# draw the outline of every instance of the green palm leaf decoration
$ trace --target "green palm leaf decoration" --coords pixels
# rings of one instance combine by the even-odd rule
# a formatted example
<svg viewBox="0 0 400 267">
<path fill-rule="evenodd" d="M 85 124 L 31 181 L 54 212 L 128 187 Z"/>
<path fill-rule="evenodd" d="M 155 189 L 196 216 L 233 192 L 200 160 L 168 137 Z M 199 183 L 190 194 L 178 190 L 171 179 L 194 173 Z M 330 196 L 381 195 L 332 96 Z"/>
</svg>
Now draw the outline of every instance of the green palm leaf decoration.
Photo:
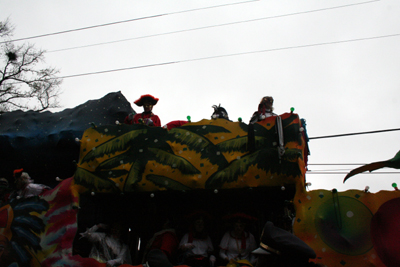
<svg viewBox="0 0 400 267">
<path fill-rule="evenodd" d="M 135 188 L 138 183 L 142 180 L 142 176 L 145 169 L 146 163 L 141 160 L 137 160 L 133 165 L 131 168 L 125 181 L 124 190 L 124 191 L 129 192 L 134 191 Z"/>
<path fill-rule="evenodd" d="M 247 146 L 248 139 L 247 136 L 243 136 L 245 137 L 240 137 L 222 142 L 216 145 L 221 152 L 229 152 L 236 151 L 244 153 L 244 152 L 248 151 Z M 261 138 L 259 139 L 263 139 L 265 138 Z"/>
<path fill-rule="evenodd" d="M 266 172 L 285 174 L 291 176 L 297 176 L 301 174 L 299 167 L 297 162 L 288 161 L 286 154 L 287 153 L 292 160 L 300 156 L 298 150 L 291 151 L 291 149 L 287 149 L 283 158 L 279 160 L 277 149 L 261 149 L 232 162 L 228 167 L 215 173 L 206 181 L 205 186 L 207 189 L 221 188 L 225 183 L 236 182 L 239 176 L 243 175 L 247 172 L 249 167 L 256 164 L 256 166 Z"/>
<path fill-rule="evenodd" d="M 97 170 L 93 173 L 96 175 L 100 178 L 103 179 L 115 178 L 123 176 L 126 176 L 129 172 L 128 170 L 122 169 L 118 169 L 114 170 L 107 170 L 99 171 Z"/>
<path fill-rule="evenodd" d="M 270 150 L 259 150 L 254 153 L 244 156 L 239 159 L 234 161 L 226 168 L 213 174 L 205 183 L 205 188 L 212 189 L 217 188 L 221 188 L 225 182 L 226 183 L 237 181 L 238 176 L 245 174 L 250 166 L 255 164 L 255 163 L 265 159 L 267 154 L 271 154 L 269 157 L 272 157 L 272 151 Z"/>
<path fill-rule="evenodd" d="M 180 172 L 184 175 L 189 175 L 200 174 L 201 172 L 196 168 L 187 160 L 184 158 L 175 155 L 156 148 L 149 148 L 149 151 L 153 152 L 158 163 L 165 165 L 167 165 L 173 168 L 179 169 Z"/>
<path fill-rule="evenodd" d="M 205 137 L 193 132 L 185 130 L 189 127 L 181 127 L 179 128 L 175 128 L 170 131 L 167 137 L 170 142 L 178 142 L 181 144 L 187 145 L 189 149 L 201 154 L 201 159 L 207 158 L 213 164 L 219 166 L 220 169 L 228 165 L 227 161 L 219 150 L 217 146 L 216 146 Z M 209 125 L 208 127 L 211 129 L 217 130 L 215 129 L 221 130 L 222 127 Z M 201 128 L 200 126 L 195 128 L 191 126 L 191 129 Z"/>
<path fill-rule="evenodd" d="M 285 143 L 292 142 L 299 142 L 299 145 L 303 144 L 302 143 L 302 141 L 300 131 L 300 125 L 297 123 L 290 123 L 292 124 L 287 123 L 287 120 L 283 120 L 282 125 L 283 126 L 284 138 Z M 290 118 L 294 117 L 295 116 L 291 116 Z"/>
<path fill-rule="evenodd" d="M 106 179 L 100 179 L 97 175 L 82 168 L 78 167 L 75 173 L 74 178 L 76 183 L 86 187 L 88 190 L 92 191 L 96 191 L 96 192 L 105 190 L 109 192 L 113 192 L 115 193 L 119 191 L 120 190 L 116 187 L 115 183 L 110 180 Z"/>
<path fill-rule="evenodd" d="M 147 129 L 141 129 L 137 130 L 133 130 L 111 139 L 104 143 L 96 147 L 85 155 L 85 156 L 81 161 L 81 163 L 88 162 L 96 158 L 101 157 L 107 154 L 114 154 L 119 151 L 123 151 L 127 149 L 131 146 L 133 140 L 140 135 L 147 133 Z"/>
<path fill-rule="evenodd" d="M 179 128 L 192 132 L 193 133 L 195 133 L 198 135 L 205 135 L 211 133 L 230 133 L 230 131 L 225 128 L 221 126 L 213 125 L 195 125 L 187 124 Z M 178 129 L 178 128 L 175 128 L 171 130 Z"/>
<path fill-rule="evenodd" d="M 109 159 L 104 161 L 98 165 L 97 170 L 108 170 L 113 169 L 125 164 L 132 164 L 135 159 L 126 152 L 127 153 L 122 154 L 117 157 L 113 157 Z"/>
<path fill-rule="evenodd" d="M 182 191 L 183 190 L 187 190 L 191 189 L 191 188 L 180 183 L 174 180 L 164 176 L 154 175 L 148 175 L 147 174 L 146 179 L 152 182 L 156 185 L 162 188 L 165 188 L 169 190 L 178 190 Z"/>
</svg>

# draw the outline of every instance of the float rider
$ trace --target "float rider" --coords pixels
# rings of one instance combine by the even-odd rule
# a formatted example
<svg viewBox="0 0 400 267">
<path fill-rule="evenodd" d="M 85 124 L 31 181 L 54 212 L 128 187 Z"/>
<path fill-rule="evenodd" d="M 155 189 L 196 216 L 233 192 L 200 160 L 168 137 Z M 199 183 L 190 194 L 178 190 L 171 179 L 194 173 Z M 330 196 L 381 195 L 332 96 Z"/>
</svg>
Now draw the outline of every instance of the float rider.
<svg viewBox="0 0 400 267">
<path fill-rule="evenodd" d="M 266 96 L 262 98 L 259 105 L 258 104 L 258 109 L 252 116 L 249 123 L 253 124 L 259 121 L 261 121 L 268 117 L 273 116 L 277 116 L 277 114 L 273 113 L 274 107 L 273 109 L 273 104 L 274 100 L 272 96 Z"/>
<path fill-rule="evenodd" d="M 150 126 L 154 126 L 161 127 L 161 122 L 159 118 L 159 117 L 152 112 L 153 106 L 156 105 L 159 99 L 149 94 L 145 94 L 147 95 L 142 95 L 139 99 L 134 102 L 137 106 L 142 107 L 143 105 L 144 111 L 145 112 L 136 114 L 133 116 L 128 115 L 125 119 L 124 122 L 126 124 L 142 124 Z"/>
</svg>

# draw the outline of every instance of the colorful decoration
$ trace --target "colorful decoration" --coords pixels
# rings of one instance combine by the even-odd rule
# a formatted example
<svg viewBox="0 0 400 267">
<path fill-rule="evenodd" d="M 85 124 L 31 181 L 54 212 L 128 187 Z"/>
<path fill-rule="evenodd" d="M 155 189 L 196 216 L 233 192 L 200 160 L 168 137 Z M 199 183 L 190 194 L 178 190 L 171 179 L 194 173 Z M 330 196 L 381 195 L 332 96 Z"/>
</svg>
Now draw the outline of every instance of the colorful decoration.
<svg viewBox="0 0 400 267">
<path fill-rule="evenodd" d="M 166 131 L 161 128 L 138 125 L 108 125 L 89 129 L 83 134 L 80 157 L 77 170 L 75 174 L 75 182 L 94 192 L 119 192 L 173 190 L 235 188 L 267 186 L 281 186 L 285 184 L 293 184 L 304 177 L 305 169 L 303 159 L 304 142 L 300 130 L 300 121 L 297 114 L 286 114 L 281 115 L 283 126 L 285 130 L 285 155 L 279 159 L 276 139 L 275 117 L 270 117 L 261 122 L 254 125 L 254 133 L 253 140 L 249 140 L 247 125 L 222 119 L 205 120 L 195 123 L 191 123 Z M 250 141 L 255 143 L 255 151 L 250 152 L 247 145 Z"/>
<path fill-rule="evenodd" d="M 396 183 L 392 183 L 392 187 L 397 191 L 399 190 Z"/>
<path fill-rule="evenodd" d="M 396 182 L 392 184 L 396 191 L 382 191 L 374 194 L 367 190 L 351 190 L 344 192 L 322 190 L 306 191 L 305 174 L 308 151 L 305 125 L 291 107 L 291 113 L 281 114 L 285 154 L 279 157 L 275 115 L 250 126 L 241 122 L 233 122 L 222 119 L 204 120 L 193 123 L 188 115 L 189 123 L 167 130 L 160 127 L 149 127 L 145 125 L 98 124 L 86 130 L 76 141 L 80 146 L 80 153 L 76 171 L 73 177 L 65 179 L 56 178 L 57 186 L 37 197 L 16 199 L 3 203 L 0 207 L 0 243 L 5 249 L 0 255 L 0 266 L 51 266 L 102 267 L 106 266 L 92 259 L 73 254 L 73 241 L 77 233 L 77 219 L 81 196 L 85 193 L 92 199 L 103 193 L 113 194 L 145 192 L 148 199 L 156 199 L 164 191 L 210 190 L 211 194 L 223 194 L 225 189 L 247 189 L 259 187 L 276 187 L 280 195 L 286 192 L 292 187 L 296 187 L 296 194 L 292 200 L 296 213 L 293 228 L 295 234 L 314 249 L 317 255 L 315 262 L 328 266 L 400 266 L 398 250 L 400 246 L 400 228 L 398 224 L 400 217 L 400 196 Z M 345 180 L 360 171 L 386 167 L 398 168 L 399 151 L 393 159 L 379 164 L 368 164 L 346 176 Z"/>
</svg>

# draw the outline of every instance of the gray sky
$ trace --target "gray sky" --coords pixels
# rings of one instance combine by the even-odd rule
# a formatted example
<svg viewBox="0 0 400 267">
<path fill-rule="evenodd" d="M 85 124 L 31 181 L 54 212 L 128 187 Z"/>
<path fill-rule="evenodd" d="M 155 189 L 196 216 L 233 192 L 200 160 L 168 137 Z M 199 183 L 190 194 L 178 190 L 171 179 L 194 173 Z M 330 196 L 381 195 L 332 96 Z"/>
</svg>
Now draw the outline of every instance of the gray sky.
<svg viewBox="0 0 400 267">
<path fill-rule="evenodd" d="M 307 130 L 310 137 L 400 128 L 400 2 L 395 0 L 367 1 L 332 0 L 281 0 L 277 1 L 179 0 L 170 1 L 152 0 L 141 1 L 135 0 L 94 1 L 80 0 L 57 1 L 49 0 L 0 0 L 0 21 L 9 18 L 16 27 L 13 39 L 22 38 L 141 18 L 134 21 L 17 42 L 28 42 L 46 51 L 46 64 L 60 68 L 60 77 L 127 68 L 133 69 L 63 79 L 61 102 L 63 109 L 72 108 L 89 100 L 100 98 L 110 92 L 120 91 L 131 103 L 143 94 L 149 93 L 161 99 L 153 110 L 161 119 L 162 125 L 173 120 L 185 120 L 189 114 L 194 122 L 211 116 L 213 104 L 220 104 L 227 109 L 231 120 L 237 121 L 240 116 L 247 123 L 262 97 L 268 95 L 274 96 L 275 113 L 282 114 L 294 107 L 299 116 L 307 120 Z M 393 182 L 400 184 L 400 171 L 392 169 L 379 170 L 398 174 L 363 174 L 352 177 L 343 185 L 344 174 L 360 165 L 314 165 L 319 164 L 363 164 L 392 158 L 400 148 L 400 131 L 312 140 L 309 144 L 311 152 L 306 180 L 312 183 L 310 190 L 336 188 L 340 191 L 351 189 L 363 189 L 368 185 L 371 191 L 390 190 Z M 143 111 L 132 104 L 137 113 Z"/>
</svg>

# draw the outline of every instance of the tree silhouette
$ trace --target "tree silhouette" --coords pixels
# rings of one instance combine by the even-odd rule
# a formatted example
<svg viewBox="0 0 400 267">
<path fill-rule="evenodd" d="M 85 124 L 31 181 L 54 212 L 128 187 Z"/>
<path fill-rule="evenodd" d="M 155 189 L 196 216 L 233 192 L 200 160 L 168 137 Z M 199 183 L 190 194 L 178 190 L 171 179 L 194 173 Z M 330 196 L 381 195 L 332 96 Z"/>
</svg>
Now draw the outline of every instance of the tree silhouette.
<svg viewBox="0 0 400 267">
<path fill-rule="evenodd" d="M 29 44 L 15 45 L 9 38 L 12 34 L 14 30 L 8 19 L 0 23 L 0 37 L 5 40 L 0 42 L 0 58 L 1 62 L 0 69 L 0 113 L 20 109 L 25 110 L 32 109 L 30 110 L 42 111 L 51 108 L 58 107 L 58 103 L 57 99 L 60 93 L 59 86 L 62 80 L 55 76 L 59 71 L 52 67 L 43 67 L 45 50 L 36 50 L 33 44 Z"/>
</svg>

